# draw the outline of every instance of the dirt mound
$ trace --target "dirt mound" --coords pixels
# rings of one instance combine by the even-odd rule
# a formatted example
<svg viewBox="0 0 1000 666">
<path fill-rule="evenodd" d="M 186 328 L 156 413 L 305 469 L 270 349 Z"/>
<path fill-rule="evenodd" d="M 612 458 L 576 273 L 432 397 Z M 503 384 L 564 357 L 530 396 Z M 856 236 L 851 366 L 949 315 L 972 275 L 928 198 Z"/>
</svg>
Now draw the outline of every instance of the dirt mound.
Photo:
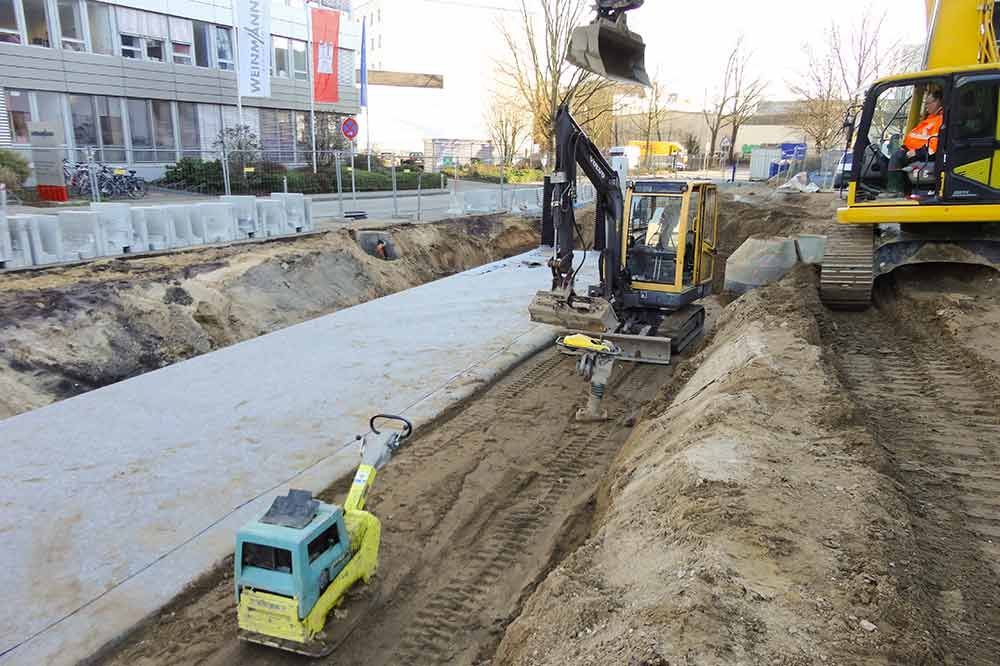
<svg viewBox="0 0 1000 666">
<path fill-rule="evenodd" d="M 719 216 L 719 236 L 717 269 L 712 289 L 717 293 L 721 293 L 724 285 L 726 259 L 750 236 L 792 236 L 800 233 L 825 234 L 834 220 L 836 208 L 844 203 L 834 194 L 823 193 L 811 194 L 781 194 L 760 186 L 724 190 Z"/>
<path fill-rule="evenodd" d="M 538 221 L 488 216 L 428 224 L 404 224 L 384 226 L 401 255 L 396 261 L 381 261 L 364 252 L 354 237 L 359 230 L 370 228 L 360 224 L 309 237 L 140 258 L 99 261 L 78 267 L 5 275 L 0 296 L 0 419 L 206 352 L 536 247 L 539 235 Z"/>
<path fill-rule="evenodd" d="M 523 613 L 506 631 L 493 664 L 700 664 L 927 663 L 931 641 L 920 611 L 895 573 L 897 554 L 915 552 L 898 486 L 877 471 L 882 454 L 858 419 L 820 345 L 815 276 L 803 268 L 779 283 L 747 294 L 725 309 L 711 342 L 689 365 L 687 382 L 674 388 L 674 399 L 651 412 L 634 431 L 611 469 L 602 515 L 585 544 L 553 570 L 526 603 Z"/>
<path fill-rule="evenodd" d="M 885 305 L 892 307 L 897 316 L 923 328 L 931 327 L 944 335 L 949 344 L 975 359 L 984 367 L 989 367 L 1000 384 L 1000 339 L 995 332 L 1000 329 L 1000 273 L 986 267 L 963 265 L 931 264 L 904 266 L 882 280 L 881 299 Z"/>
</svg>

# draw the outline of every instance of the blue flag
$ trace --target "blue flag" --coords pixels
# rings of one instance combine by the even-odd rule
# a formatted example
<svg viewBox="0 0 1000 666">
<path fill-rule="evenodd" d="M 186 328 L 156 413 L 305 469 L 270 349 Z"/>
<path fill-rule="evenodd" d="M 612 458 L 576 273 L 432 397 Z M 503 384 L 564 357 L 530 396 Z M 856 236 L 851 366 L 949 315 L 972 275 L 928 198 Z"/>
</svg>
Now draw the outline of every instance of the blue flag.
<svg viewBox="0 0 1000 666">
<path fill-rule="evenodd" d="M 367 100 L 368 90 L 367 55 L 366 21 L 363 17 L 361 44 L 360 77 L 360 107 L 367 108 L 368 104 Z"/>
</svg>

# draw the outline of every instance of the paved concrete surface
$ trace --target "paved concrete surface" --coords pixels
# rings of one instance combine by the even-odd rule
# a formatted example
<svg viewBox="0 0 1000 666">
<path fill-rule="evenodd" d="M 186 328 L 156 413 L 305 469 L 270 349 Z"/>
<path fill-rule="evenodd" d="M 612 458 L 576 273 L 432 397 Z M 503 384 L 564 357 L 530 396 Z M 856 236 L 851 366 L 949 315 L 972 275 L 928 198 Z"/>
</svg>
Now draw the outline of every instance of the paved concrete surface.
<svg viewBox="0 0 1000 666">
<path fill-rule="evenodd" d="M 537 250 L 341 311 L 0 422 L 0 532 L 5 560 L 0 576 L 6 602 L 0 607 L 0 664 L 72 664 L 121 635 L 231 553 L 235 530 L 291 485 L 317 491 L 353 469 L 359 459 L 352 435 L 365 429 L 368 416 L 378 411 L 401 412 L 422 425 L 533 351 L 551 343 L 554 330 L 528 321 L 527 306 L 536 289 L 546 288 L 550 277 Z M 587 285 L 594 277 L 592 252 L 579 284 Z"/>
</svg>

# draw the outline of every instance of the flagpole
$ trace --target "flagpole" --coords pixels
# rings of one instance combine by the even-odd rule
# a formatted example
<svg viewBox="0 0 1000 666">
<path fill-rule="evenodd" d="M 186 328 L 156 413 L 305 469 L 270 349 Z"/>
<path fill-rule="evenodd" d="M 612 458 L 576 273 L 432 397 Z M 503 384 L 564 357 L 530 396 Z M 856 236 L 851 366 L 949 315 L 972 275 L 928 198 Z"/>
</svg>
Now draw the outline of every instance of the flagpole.
<svg viewBox="0 0 1000 666">
<path fill-rule="evenodd" d="M 310 117 L 312 160 L 313 174 L 317 173 L 316 123 L 315 102 L 315 72 L 313 60 L 314 46 L 312 30 L 311 9 L 311 3 L 307 1 L 304 5 L 307 14 L 308 54 L 309 65 L 308 69 L 309 73 L 310 105 Z"/>
<path fill-rule="evenodd" d="M 371 133 L 368 96 L 367 85 L 367 47 L 366 18 L 363 17 L 362 25 L 361 46 L 361 84 L 359 94 L 361 104 L 365 109 L 366 147 L 367 170 L 371 173 L 371 142 L 370 144 Z"/>
<path fill-rule="evenodd" d="M 237 99 L 238 121 L 240 126 L 244 126 L 244 118 L 240 82 L 240 52 L 239 43 L 240 39 L 239 22 L 238 0 L 232 0 L 231 6 L 233 17 L 233 36 L 234 58 L 234 70 L 237 80 Z"/>
</svg>

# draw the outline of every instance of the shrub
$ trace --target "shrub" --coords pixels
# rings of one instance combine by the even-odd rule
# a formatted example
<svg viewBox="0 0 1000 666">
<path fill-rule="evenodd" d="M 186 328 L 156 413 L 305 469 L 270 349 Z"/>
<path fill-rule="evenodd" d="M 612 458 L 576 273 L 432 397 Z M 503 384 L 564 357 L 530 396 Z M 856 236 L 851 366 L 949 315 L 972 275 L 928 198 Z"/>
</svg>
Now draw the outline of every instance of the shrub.
<svg viewBox="0 0 1000 666">
<path fill-rule="evenodd" d="M 29 162 L 19 154 L 13 151 L 0 149 L 0 182 L 4 183 L 9 190 L 15 190 L 19 189 L 30 174 Z"/>
<path fill-rule="evenodd" d="M 212 193 L 218 192 L 224 189 L 222 164 L 219 160 L 207 161 L 196 158 L 183 158 L 168 168 L 161 180 L 162 183 L 180 185 L 186 188 Z"/>
</svg>

